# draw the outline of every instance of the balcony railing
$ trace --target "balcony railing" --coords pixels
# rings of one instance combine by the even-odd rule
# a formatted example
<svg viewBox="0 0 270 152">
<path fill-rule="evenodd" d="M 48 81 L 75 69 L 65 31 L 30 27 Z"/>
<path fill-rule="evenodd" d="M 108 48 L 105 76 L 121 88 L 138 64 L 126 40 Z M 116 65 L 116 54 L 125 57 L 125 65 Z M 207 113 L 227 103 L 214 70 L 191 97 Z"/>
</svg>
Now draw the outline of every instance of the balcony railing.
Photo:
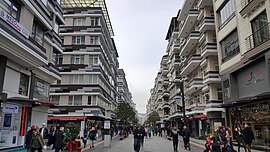
<svg viewBox="0 0 270 152">
<path fill-rule="evenodd" d="M 245 7 L 253 1 L 254 0 L 241 0 L 241 8 L 244 8 Z"/>
<path fill-rule="evenodd" d="M 248 51 L 260 45 L 270 39 L 270 35 L 269 31 L 270 33 L 269 26 L 270 24 L 269 23 L 267 24 L 249 36 L 245 39 L 247 51 Z"/>
</svg>

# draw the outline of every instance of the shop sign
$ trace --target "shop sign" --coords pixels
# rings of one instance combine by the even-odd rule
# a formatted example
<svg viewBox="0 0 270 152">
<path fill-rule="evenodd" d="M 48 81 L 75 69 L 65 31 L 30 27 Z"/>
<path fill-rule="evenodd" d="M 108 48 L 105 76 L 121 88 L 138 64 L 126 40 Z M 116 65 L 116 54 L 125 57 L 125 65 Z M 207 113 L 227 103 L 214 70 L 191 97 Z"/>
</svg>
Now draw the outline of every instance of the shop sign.
<svg viewBox="0 0 270 152">
<path fill-rule="evenodd" d="M 0 18 L 3 20 L 13 28 L 20 33 L 25 37 L 28 39 L 29 37 L 29 31 L 25 28 L 15 19 L 10 15 L 2 9 L 0 7 Z"/>
<path fill-rule="evenodd" d="M 18 106 L 17 105 L 7 104 L 3 104 L 3 112 L 6 113 L 18 113 Z"/>
<path fill-rule="evenodd" d="M 110 120 L 104 120 L 104 129 L 110 129 Z"/>
</svg>

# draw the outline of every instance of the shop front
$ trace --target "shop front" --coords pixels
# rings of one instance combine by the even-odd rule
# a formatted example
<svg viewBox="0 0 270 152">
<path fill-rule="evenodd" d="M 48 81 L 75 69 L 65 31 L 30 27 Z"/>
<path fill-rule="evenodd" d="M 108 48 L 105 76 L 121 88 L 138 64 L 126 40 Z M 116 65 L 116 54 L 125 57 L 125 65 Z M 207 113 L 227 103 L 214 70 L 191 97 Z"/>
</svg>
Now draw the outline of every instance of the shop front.
<svg viewBox="0 0 270 152">
<path fill-rule="evenodd" d="M 235 128 L 238 126 L 242 127 L 242 129 L 244 128 L 244 124 L 247 123 L 251 123 L 251 125 L 255 138 L 253 145 L 256 146 L 264 148 L 270 148 L 270 101 L 269 99 L 266 101 L 260 101 L 252 103 L 237 105 L 233 107 L 228 108 L 228 112 L 230 120 L 231 128 Z"/>
</svg>

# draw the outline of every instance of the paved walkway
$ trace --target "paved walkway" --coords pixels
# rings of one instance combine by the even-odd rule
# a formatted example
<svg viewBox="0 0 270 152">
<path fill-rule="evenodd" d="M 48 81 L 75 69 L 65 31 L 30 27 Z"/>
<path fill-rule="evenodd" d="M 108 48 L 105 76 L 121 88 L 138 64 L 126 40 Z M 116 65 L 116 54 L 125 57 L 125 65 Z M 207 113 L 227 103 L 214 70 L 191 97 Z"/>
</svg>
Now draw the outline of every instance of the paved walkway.
<svg viewBox="0 0 270 152">
<path fill-rule="evenodd" d="M 91 150 L 87 149 L 84 152 L 128 152 L 134 152 L 133 147 L 133 137 L 131 134 L 129 137 L 125 139 L 120 141 L 119 138 L 117 138 L 113 140 L 110 148 L 104 148 L 103 143 L 104 142 L 97 143 L 97 145 L 93 148 Z M 144 146 L 142 147 L 140 152 L 169 152 L 169 151 L 173 152 L 172 141 L 165 139 L 165 137 L 163 137 L 153 136 L 153 137 L 149 139 L 145 139 Z M 194 152 L 202 152 L 203 150 L 204 149 L 195 145 L 191 147 L 191 151 Z M 180 152 L 188 151 L 183 148 L 183 142 L 180 141 L 179 143 L 178 150 Z"/>
</svg>

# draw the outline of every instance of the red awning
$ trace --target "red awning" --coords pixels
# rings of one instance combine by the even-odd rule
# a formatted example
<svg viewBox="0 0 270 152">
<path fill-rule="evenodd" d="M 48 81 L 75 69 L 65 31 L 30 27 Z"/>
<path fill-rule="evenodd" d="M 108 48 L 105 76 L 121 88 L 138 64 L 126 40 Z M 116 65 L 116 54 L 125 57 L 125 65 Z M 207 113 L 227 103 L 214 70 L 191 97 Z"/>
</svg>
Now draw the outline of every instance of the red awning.
<svg viewBox="0 0 270 152">
<path fill-rule="evenodd" d="M 194 120 L 195 119 L 207 118 L 207 115 L 202 114 L 194 116 Z"/>
<path fill-rule="evenodd" d="M 185 119 L 189 120 L 192 120 L 194 118 L 192 117 L 189 117 Z"/>
<path fill-rule="evenodd" d="M 75 120 L 73 121 L 78 120 L 85 120 L 86 117 L 84 116 L 48 116 L 48 120 L 50 121 L 51 120 L 65 120 L 63 121 L 68 120 Z"/>
</svg>

